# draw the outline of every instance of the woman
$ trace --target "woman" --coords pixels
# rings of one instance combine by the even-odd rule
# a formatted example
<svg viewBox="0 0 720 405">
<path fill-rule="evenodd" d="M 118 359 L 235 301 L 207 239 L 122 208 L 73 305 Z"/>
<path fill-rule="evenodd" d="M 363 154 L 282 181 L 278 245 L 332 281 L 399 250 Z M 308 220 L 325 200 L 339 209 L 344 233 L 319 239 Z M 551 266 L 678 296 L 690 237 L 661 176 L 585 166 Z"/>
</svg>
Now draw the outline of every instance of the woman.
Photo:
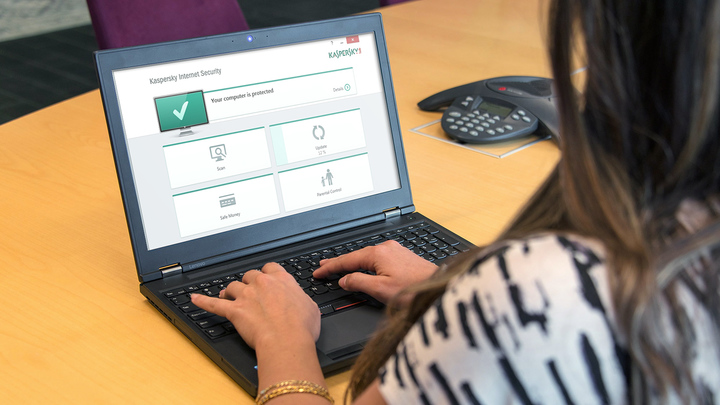
<svg viewBox="0 0 720 405">
<path fill-rule="evenodd" d="M 560 110 L 562 161 L 499 241 L 438 270 L 392 242 L 322 262 L 314 277 L 361 268 L 376 270 L 376 277 L 353 272 L 340 280 L 343 289 L 364 291 L 389 304 L 393 316 L 368 345 L 355 366 L 348 393 L 356 403 L 604 403 L 644 402 L 709 403 L 720 401 L 719 295 L 720 221 L 720 135 L 719 131 L 720 27 L 720 0 L 552 0 L 550 10 L 550 52 Z M 259 396 L 260 401 L 307 403 L 326 403 L 323 377 L 315 357 L 314 342 L 319 333 L 319 311 L 281 267 L 270 263 L 260 271 L 248 272 L 241 283 L 231 283 L 218 299 L 193 297 L 194 304 L 231 319 L 245 340 L 258 351 L 260 387 L 271 387 Z M 587 65 L 587 81 L 580 99 L 569 80 L 573 57 L 581 56 Z M 301 317 L 287 312 L 285 301 L 302 299 L 306 308 Z"/>
</svg>

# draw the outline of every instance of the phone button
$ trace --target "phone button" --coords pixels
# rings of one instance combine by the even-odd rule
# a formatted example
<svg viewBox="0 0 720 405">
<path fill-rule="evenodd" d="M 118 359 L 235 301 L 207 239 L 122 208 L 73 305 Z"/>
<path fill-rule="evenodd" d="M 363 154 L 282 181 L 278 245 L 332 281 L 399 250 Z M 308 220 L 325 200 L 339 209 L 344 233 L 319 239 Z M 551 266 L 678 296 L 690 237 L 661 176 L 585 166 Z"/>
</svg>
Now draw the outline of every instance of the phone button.
<svg viewBox="0 0 720 405">
<path fill-rule="evenodd" d="M 458 118 L 462 116 L 461 112 L 453 111 L 448 114 L 452 117 Z"/>
<path fill-rule="evenodd" d="M 518 120 L 520 119 L 520 116 L 517 114 L 513 114 L 511 117 L 513 118 L 511 119 Z"/>
<path fill-rule="evenodd" d="M 522 119 L 525 122 L 530 123 L 531 121 L 532 120 L 528 117 L 526 116 L 523 116 Z"/>
</svg>

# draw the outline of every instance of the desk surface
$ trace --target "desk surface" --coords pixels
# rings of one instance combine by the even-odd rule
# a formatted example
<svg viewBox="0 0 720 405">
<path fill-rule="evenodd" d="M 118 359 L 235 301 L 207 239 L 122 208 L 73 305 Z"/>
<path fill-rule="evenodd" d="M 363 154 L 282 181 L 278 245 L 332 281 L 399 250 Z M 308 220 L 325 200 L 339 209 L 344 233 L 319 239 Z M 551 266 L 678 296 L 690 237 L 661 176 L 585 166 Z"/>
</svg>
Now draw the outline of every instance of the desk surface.
<svg viewBox="0 0 720 405">
<path fill-rule="evenodd" d="M 110 403 L 161 402 L 198 403 L 206 401 L 252 403 L 252 399 L 152 307 L 140 294 L 99 93 L 94 91 L 0 126 L 0 273 L 4 284 L 0 304 L 5 308 L 0 325 L 0 390 L 8 403 L 40 403 L 87 402 Z M 408 131 L 440 116 L 417 110 L 416 102 L 439 90 L 488 77 L 515 74 L 549 76 L 543 44 L 543 13 L 538 1 L 483 0 L 422 0 L 382 9 L 416 209 L 479 245 L 493 239 L 557 162 L 558 150 L 548 141 L 502 159 L 495 159 Z M 341 398 L 349 375 L 346 371 L 328 378 L 333 396 Z"/>
</svg>

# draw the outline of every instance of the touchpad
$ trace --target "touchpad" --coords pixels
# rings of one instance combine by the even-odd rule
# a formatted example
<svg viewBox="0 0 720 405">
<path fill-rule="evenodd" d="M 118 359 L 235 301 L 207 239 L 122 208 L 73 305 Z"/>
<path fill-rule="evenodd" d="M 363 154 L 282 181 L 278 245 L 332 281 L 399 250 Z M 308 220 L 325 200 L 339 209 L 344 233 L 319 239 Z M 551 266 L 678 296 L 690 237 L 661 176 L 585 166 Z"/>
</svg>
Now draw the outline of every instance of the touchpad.
<svg viewBox="0 0 720 405">
<path fill-rule="evenodd" d="M 369 305 L 363 305 L 329 316 L 323 317 L 321 321 L 321 333 L 317 343 L 317 348 L 331 358 L 335 359 L 362 349 L 362 344 L 372 335 L 383 316 L 383 310 L 379 308 Z"/>
</svg>

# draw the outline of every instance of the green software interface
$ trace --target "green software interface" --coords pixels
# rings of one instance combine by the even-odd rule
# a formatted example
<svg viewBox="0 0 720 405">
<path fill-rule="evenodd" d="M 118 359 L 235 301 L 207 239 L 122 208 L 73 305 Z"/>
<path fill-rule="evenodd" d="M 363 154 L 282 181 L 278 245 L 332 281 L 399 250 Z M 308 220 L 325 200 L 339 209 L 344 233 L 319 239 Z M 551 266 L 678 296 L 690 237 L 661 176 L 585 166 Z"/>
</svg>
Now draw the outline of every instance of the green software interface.
<svg viewBox="0 0 720 405">
<path fill-rule="evenodd" d="M 160 127 L 161 131 L 165 131 L 209 123 L 202 90 L 180 94 L 155 98 L 155 103 Z"/>
</svg>

